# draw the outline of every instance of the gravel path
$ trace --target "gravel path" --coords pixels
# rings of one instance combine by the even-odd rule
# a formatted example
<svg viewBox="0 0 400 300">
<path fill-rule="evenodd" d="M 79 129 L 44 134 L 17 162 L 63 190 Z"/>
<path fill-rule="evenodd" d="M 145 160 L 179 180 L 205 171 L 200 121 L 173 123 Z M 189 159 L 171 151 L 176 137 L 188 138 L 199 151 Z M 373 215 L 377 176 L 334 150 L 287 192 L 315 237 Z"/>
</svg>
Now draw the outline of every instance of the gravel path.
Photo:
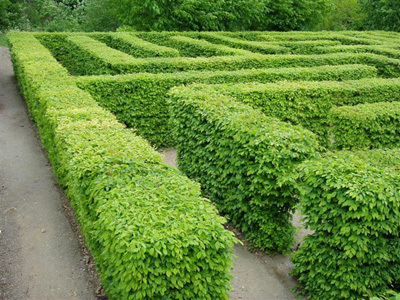
<svg viewBox="0 0 400 300">
<path fill-rule="evenodd" d="M 29 119 L 24 101 L 18 90 L 11 64 L 8 49 L 0 46 L 0 231 L 0 300 L 11 299 L 15 300 L 32 299 L 44 300 L 95 299 L 95 287 L 86 268 L 83 255 L 78 242 L 78 235 L 73 230 L 63 210 L 63 195 L 60 191 L 53 176 L 51 167 L 44 154 L 39 141 L 36 137 L 35 127 Z"/>
</svg>

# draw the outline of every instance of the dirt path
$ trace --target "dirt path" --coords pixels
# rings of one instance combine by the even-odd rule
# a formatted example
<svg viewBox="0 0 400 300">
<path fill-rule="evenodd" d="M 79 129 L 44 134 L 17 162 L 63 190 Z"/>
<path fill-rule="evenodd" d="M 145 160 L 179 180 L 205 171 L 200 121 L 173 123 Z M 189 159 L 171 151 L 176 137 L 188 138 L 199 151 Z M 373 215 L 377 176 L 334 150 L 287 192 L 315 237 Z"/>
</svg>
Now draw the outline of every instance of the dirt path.
<svg viewBox="0 0 400 300">
<path fill-rule="evenodd" d="M 278 255 L 273 257 L 268 256 L 260 252 L 252 253 L 248 250 L 246 246 L 240 245 L 236 245 L 234 250 L 235 254 L 234 266 L 232 273 L 234 277 L 231 283 L 233 288 L 231 292 L 231 300 L 286 300 L 303 299 L 295 295 L 291 290 L 296 285 L 296 281 L 288 274 L 292 268 L 289 256 Z M 164 162 L 170 165 L 177 167 L 177 163 L 176 150 L 172 149 L 168 149 L 163 152 L 164 156 Z M 303 229 L 296 235 L 298 239 L 309 233 Z M 294 219 L 295 226 L 299 226 L 299 217 L 296 215 Z"/>
<path fill-rule="evenodd" d="M 0 231 L 0 300 L 11 299 L 15 300 L 32 299 L 44 300 L 95 299 L 94 288 L 84 262 L 80 249 L 77 236 L 73 231 L 63 211 L 63 195 L 59 190 L 52 174 L 52 170 L 35 135 L 35 129 L 28 117 L 24 101 L 19 93 L 13 73 L 8 48 L 0 47 Z"/>
</svg>

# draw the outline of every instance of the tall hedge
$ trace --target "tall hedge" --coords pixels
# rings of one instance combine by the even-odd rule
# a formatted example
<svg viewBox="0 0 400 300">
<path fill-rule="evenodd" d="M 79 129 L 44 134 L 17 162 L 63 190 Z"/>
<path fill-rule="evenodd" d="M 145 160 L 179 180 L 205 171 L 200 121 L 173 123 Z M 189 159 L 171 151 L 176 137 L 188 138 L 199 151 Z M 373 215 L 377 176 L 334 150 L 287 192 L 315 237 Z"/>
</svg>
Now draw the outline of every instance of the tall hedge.
<svg viewBox="0 0 400 300">
<path fill-rule="evenodd" d="M 332 107 L 344 105 L 355 105 L 365 103 L 383 102 L 389 99 L 397 102 L 400 98 L 400 78 L 387 79 L 377 78 L 364 78 L 366 79 L 344 81 L 342 82 L 331 81 L 311 82 L 300 82 L 302 81 L 268 83 L 264 84 L 258 83 L 237 84 L 233 86 L 229 84 L 209 86 L 208 89 L 216 89 L 224 93 L 235 97 L 242 102 L 247 103 L 262 110 L 267 116 L 273 116 L 285 121 L 289 121 L 294 124 L 300 124 L 318 135 L 322 143 L 327 147 L 330 145 L 329 126 L 329 114 Z M 198 86 L 200 89 L 204 88 L 203 84 Z"/>
<path fill-rule="evenodd" d="M 400 146 L 400 102 L 377 102 L 379 103 L 362 104 L 354 106 L 333 107 L 329 113 L 330 135 L 333 139 L 332 144 L 333 148 L 338 149 L 382 148 L 392 148 Z"/>
<path fill-rule="evenodd" d="M 297 201 L 294 190 L 293 171 L 300 162 L 314 157 L 319 148 L 316 138 L 312 133 L 300 127 L 294 126 L 266 116 L 247 105 L 239 103 L 232 98 L 214 92 L 190 90 L 190 88 L 175 88 L 172 93 L 171 108 L 171 124 L 177 143 L 179 167 L 187 174 L 201 183 L 205 195 L 217 203 L 218 208 L 243 232 L 252 245 L 270 253 L 286 253 L 292 248 L 294 230 L 291 220 L 294 205 Z"/>
<path fill-rule="evenodd" d="M 120 124 L 111 113 L 99 107 L 90 94 L 78 88 L 67 72 L 35 38 L 31 33 L 10 33 L 9 37 L 15 72 L 33 118 L 38 124 L 40 135 L 60 184 L 64 187 L 74 209 L 106 291 L 110 299 L 228 299 L 231 278 L 233 235 L 222 227 L 224 219 L 218 216 L 215 208 L 208 200 L 201 198 L 199 185 L 191 181 L 177 170 L 164 164 L 159 154 L 145 141 Z"/>
<path fill-rule="evenodd" d="M 366 299 L 383 294 L 390 287 L 397 283 L 400 276 L 399 264 L 400 260 L 400 151 L 398 149 L 389 151 L 375 150 L 359 152 L 339 152 L 326 155 L 319 159 L 305 162 L 298 168 L 299 180 L 300 211 L 304 216 L 305 226 L 314 232 L 307 236 L 297 252 L 292 257 L 295 266 L 293 274 L 298 276 L 300 290 L 308 295 L 310 299 L 326 300 L 335 299 Z"/>
<path fill-rule="evenodd" d="M 320 80 L 337 80 L 358 79 L 366 77 L 374 77 L 378 74 L 374 67 L 359 65 L 344 65 L 340 66 L 326 66 L 307 68 L 278 68 L 250 70 L 204 72 L 187 72 L 160 74 L 135 74 L 119 76 L 96 76 L 82 77 L 77 79 L 78 86 L 90 92 L 95 99 L 104 107 L 114 113 L 121 122 L 125 123 L 128 127 L 132 127 L 154 145 L 168 147 L 176 144 L 171 135 L 171 130 L 168 125 L 169 111 L 167 100 L 169 99 L 168 92 L 174 86 L 193 83 L 219 83 L 252 82 L 270 82 L 282 80 L 307 80 L 311 81 Z"/>
</svg>

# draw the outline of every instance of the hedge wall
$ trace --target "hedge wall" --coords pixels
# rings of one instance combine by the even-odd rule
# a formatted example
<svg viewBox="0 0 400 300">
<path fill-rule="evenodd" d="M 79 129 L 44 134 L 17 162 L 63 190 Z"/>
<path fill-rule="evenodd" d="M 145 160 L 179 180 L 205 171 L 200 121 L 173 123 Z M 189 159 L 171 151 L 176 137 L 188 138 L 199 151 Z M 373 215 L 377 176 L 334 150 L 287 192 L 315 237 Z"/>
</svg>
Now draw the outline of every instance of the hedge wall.
<svg viewBox="0 0 400 300">
<path fill-rule="evenodd" d="M 90 36 L 99 40 L 105 43 L 110 47 L 114 48 L 121 51 L 138 58 L 155 57 L 177 57 L 181 55 L 178 50 L 173 48 L 157 45 L 153 43 L 148 42 L 132 34 L 129 33 L 119 32 L 111 34 L 90 34 Z"/>
<path fill-rule="evenodd" d="M 68 77 L 67 72 L 31 34 L 17 32 L 8 34 L 16 74 L 19 84 L 28 104 L 30 112 L 37 123 L 41 137 L 60 183 L 65 188 L 94 259 L 109 297 L 115 299 L 227 299 L 231 276 L 228 271 L 231 267 L 233 235 L 222 227 L 224 219 L 218 216 L 214 206 L 200 196 L 199 186 L 188 179 L 175 169 L 168 167 L 162 162 L 160 154 L 153 150 L 146 141 L 124 128 L 111 113 L 100 108 L 91 96 L 77 87 Z"/>
<path fill-rule="evenodd" d="M 171 126 L 177 141 L 179 167 L 187 174 L 201 183 L 204 193 L 217 203 L 218 207 L 246 237 L 254 246 L 271 253 L 277 252 L 286 253 L 292 248 L 294 227 L 291 223 L 293 207 L 297 200 L 294 193 L 293 169 L 303 160 L 313 158 L 319 149 L 315 136 L 310 132 L 300 127 L 294 126 L 266 116 L 247 105 L 238 103 L 232 98 L 214 92 L 190 90 L 189 88 L 175 88 L 172 93 L 171 110 Z"/>
<path fill-rule="evenodd" d="M 141 72 L 158 73 L 198 70 L 232 70 L 256 68 L 308 67 L 328 65 L 359 64 L 364 64 L 377 67 L 379 76 L 388 77 L 400 76 L 400 60 L 380 55 L 368 53 L 341 53 L 314 55 L 264 55 L 258 54 L 203 57 L 169 57 L 135 58 L 124 53 L 109 47 L 100 42 L 82 34 L 39 34 L 35 34 L 60 62 L 74 75 L 124 74 Z M 169 39 L 168 35 L 160 36 Z"/>
<path fill-rule="evenodd" d="M 351 106 L 333 107 L 329 114 L 330 125 L 330 134 L 333 138 L 333 148 L 338 149 L 383 148 L 387 148 L 400 147 L 400 102 L 378 102 L 380 103 L 362 104 L 355 106 Z"/>
<path fill-rule="evenodd" d="M 242 102 L 247 103 L 262 110 L 266 115 L 276 117 L 284 121 L 289 121 L 294 124 L 300 124 L 315 133 L 319 135 L 320 140 L 326 147 L 330 144 L 328 131 L 329 125 L 328 115 L 333 106 L 352 105 L 374 102 L 383 102 L 389 99 L 396 101 L 400 100 L 400 78 L 389 79 L 375 78 L 369 79 L 365 79 L 338 82 L 334 81 L 308 82 L 282 82 L 262 84 L 258 83 L 236 84 L 235 86 L 229 85 L 220 85 L 208 86 L 209 89 L 216 89 L 228 95 L 232 95 Z M 203 89 L 204 85 L 199 85 L 198 88 Z"/>
<path fill-rule="evenodd" d="M 320 159 L 305 162 L 298 168 L 299 176 L 300 213 L 304 215 L 305 225 L 315 232 L 305 238 L 304 242 L 292 257 L 295 267 L 293 273 L 302 285 L 298 287 L 312 299 L 324 300 L 339 299 L 363 299 L 384 294 L 387 289 L 397 283 L 400 276 L 400 235 L 400 151 L 397 149 L 388 151 L 374 150 L 359 152 L 340 152 L 326 155 Z"/>
<path fill-rule="evenodd" d="M 81 77 L 77 79 L 78 85 L 85 90 L 90 92 L 95 99 L 104 107 L 114 113 L 118 119 L 129 127 L 135 128 L 139 134 L 147 139 L 154 145 L 160 147 L 166 147 L 175 145 L 168 124 L 169 114 L 167 102 L 168 98 L 168 92 L 172 87 L 183 84 L 189 84 L 194 82 L 203 83 L 266 82 L 285 80 L 337 80 L 358 79 L 366 77 L 375 77 L 377 73 L 374 67 L 359 65 L 344 65 L 340 66 L 326 66 L 310 68 L 285 68 L 230 71 L 196 72 L 187 72 L 160 74 L 137 74 L 118 76 Z"/>
</svg>

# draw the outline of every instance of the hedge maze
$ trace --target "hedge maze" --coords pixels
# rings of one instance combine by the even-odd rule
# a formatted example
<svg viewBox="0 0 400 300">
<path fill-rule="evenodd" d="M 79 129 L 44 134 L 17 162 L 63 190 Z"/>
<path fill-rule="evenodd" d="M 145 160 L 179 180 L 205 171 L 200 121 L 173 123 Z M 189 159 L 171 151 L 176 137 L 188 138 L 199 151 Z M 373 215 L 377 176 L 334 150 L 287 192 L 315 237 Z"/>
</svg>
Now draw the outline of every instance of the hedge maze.
<svg viewBox="0 0 400 300">
<path fill-rule="evenodd" d="M 387 32 L 167 32 L 67 33 L 13 33 L 9 36 L 16 75 L 60 183 L 66 188 L 110 299 L 228 299 L 234 236 L 223 228 L 224 219 L 218 216 L 216 209 L 245 234 L 250 243 L 268 253 L 289 253 L 293 247 L 295 230 L 290 221 L 296 206 L 304 216 L 305 225 L 313 231 L 292 256 L 301 291 L 313 299 L 367 299 L 395 288 L 400 279 L 400 101 L 400 34 Z M 165 165 L 155 148 L 174 146 L 178 149 L 180 172 Z"/>
</svg>

